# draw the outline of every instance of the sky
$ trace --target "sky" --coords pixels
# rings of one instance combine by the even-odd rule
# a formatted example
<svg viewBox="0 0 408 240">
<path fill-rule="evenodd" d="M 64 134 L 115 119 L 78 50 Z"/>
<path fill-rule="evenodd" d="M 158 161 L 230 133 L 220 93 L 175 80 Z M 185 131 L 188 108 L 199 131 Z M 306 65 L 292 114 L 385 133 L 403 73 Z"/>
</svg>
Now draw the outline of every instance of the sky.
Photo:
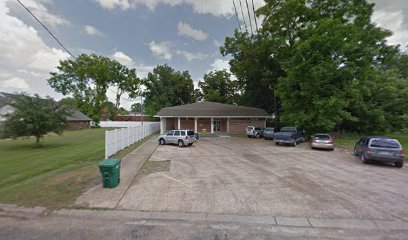
<svg viewBox="0 0 408 240">
<path fill-rule="evenodd" d="M 219 48 L 224 42 L 225 37 L 232 36 L 234 29 L 238 27 L 232 0 L 54 0 L 21 0 L 61 41 L 75 56 L 84 53 L 94 53 L 110 57 L 131 68 L 135 68 L 139 77 L 144 77 L 158 64 L 168 64 L 178 71 L 189 71 L 196 85 L 202 79 L 204 74 L 212 70 L 229 69 L 228 60 L 220 54 Z M 59 61 L 70 57 L 43 28 L 14 0 L 0 0 L 0 92 L 26 92 L 30 94 L 36 93 L 42 96 L 50 96 L 58 100 L 64 97 L 48 86 L 49 72 L 55 71 Z M 391 44 L 408 45 L 408 0 L 370 0 L 376 4 L 373 20 L 380 26 L 390 30 L 395 34 L 387 40 Z M 135 101 L 123 95 L 122 104 L 126 109 Z M 241 0 L 246 22 L 249 23 L 245 1 Z M 263 5 L 263 0 L 254 0 L 255 9 Z M 114 89 L 107 94 L 112 101 Z M 252 1 L 248 0 L 249 6 L 252 11 Z M 239 11 L 239 0 L 235 0 Z"/>
</svg>

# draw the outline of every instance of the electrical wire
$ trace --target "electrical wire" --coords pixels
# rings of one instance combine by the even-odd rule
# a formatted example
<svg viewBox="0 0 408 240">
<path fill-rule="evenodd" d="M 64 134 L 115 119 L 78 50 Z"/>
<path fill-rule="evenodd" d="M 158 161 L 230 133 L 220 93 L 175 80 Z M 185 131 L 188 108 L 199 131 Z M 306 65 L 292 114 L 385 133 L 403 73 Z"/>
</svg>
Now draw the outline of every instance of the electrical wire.
<svg viewBox="0 0 408 240">
<path fill-rule="evenodd" d="M 237 20 L 240 32 L 241 30 L 242 32 L 241 25 L 238 14 L 236 7 L 235 1 L 233 0 L 232 0 L 233 2 L 235 13 Z"/>
<path fill-rule="evenodd" d="M 35 19 L 52 37 L 57 41 L 57 42 L 71 57 L 76 58 L 62 43 L 45 25 L 31 12 L 31 10 L 26 7 L 20 0 L 15 0 Z"/>
<path fill-rule="evenodd" d="M 259 31 L 257 22 L 255 9 L 254 4 L 254 0 L 252 0 L 252 6 L 253 10 L 254 18 L 256 29 L 257 33 Z"/>
<path fill-rule="evenodd" d="M 246 31 L 248 34 L 248 29 L 245 19 L 242 6 L 241 0 L 239 0 L 241 11 L 242 16 Z"/>
<path fill-rule="evenodd" d="M 251 37 L 253 37 L 253 30 L 251 18 L 250 11 L 249 9 L 248 0 L 244 0 L 246 1 L 247 12 L 248 12 L 249 23 L 251 31 Z"/>
</svg>

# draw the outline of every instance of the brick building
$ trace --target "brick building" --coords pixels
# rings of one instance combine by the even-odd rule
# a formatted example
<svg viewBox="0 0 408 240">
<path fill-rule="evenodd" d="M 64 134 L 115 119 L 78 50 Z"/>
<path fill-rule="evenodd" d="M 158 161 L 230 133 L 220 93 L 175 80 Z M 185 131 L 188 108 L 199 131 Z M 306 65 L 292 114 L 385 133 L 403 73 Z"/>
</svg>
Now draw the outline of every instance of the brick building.
<svg viewBox="0 0 408 240">
<path fill-rule="evenodd" d="M 87 129 L 91 127 L 91 123 L 92 119 L 91 119 L 83 113 L 77 110 L 75 110 L 71 115 L 67 117 L 67 121 L 68 123 L 66 129 L 69 130 L 78 130 Z"/>
<path fill-rule="evenodd" d="M 198 102 L 196 103 L 164 108 L 159 111 L 155 117 L 160 117 L 160 122 L 161 134 L 172 129 L 193 129 L 197 132 L 208 132 L 243 133 L 247 126 L 265 127 L 268 116 L 267 112 L 263 109 L 225 104 L 210 102 Z"/>
</svg>

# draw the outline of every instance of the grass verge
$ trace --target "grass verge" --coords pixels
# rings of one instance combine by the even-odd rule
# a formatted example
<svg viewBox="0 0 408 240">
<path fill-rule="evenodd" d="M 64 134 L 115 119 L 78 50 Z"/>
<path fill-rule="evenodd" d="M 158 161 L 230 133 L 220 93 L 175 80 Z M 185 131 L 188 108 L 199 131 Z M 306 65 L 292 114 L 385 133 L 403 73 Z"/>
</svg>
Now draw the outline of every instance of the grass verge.
<svg viewBox="0 0 408 240">
<path fill-rule="evenodd" d="M 99 170 L 97 165 L 104 157 L 104 133 L 106 129 L 91 129 L 79 131 L 66 131 L 63 136 L 45 136 L 43 147 L 34 147 L 34 139 L 6 140 L 0 140 L 0 147 L 1 164 L 0 173 L 0 203 L 10 203 L 27 206 L 43 206 L 52 209 L 71 206 L 79 195 L 91 187 L 94 186 L 100 182 Z M 120 159 L 149 139 L 149 137 L 142 141 L 134 144 L 112 156 Z"/>
</svg>

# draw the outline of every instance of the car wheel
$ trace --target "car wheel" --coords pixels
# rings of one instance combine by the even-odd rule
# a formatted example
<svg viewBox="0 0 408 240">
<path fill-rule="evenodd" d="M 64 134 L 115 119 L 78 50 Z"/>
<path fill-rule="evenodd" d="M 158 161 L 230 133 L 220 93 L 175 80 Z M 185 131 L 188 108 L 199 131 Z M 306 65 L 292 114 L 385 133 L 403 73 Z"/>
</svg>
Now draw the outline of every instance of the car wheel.
<svg viewBox="0 0 408 240">
<path fill-rule="evenodd" d="M 366 158 L 363 152 L 361 155 L 361 159 L 362 163 L 366 164 L 370 163 L 369 162 Z"/>
<path fill-rule="evenodd" d="M 189 143 L 188 146 L 192 146 L 193 144 L 194 143 Z"/>
<path fill-rule="evenodd" d="M 165 141 L 162 137 L 159 141 L 160 145 L 165 145 Z"/>
<path fill-rule="evenodd" d="M 185 146 L 184 145 L 184 142 L 181 140 L 178 141 L 178 146 L 181 147 Z"/>
<path fill-rule="evenodd" d="M 403 160 L 402 162 L 395 162 L 395 166 L 398 168 L 402 168 L 404 164 Z"/>
<path fill-rule="evenodd" d="M 256 134 L 256 138 L 259 139 L 260 138 L 260 134 Z"/>
<path fill-rule="evenodd" d="M 279 142 L 275 142 L 276 145 L 279 145 Z"/>
<path fill-rule="evenodd" d="M 297 143 L 295 140 L 294 143 L 291 145 L 294 147 L 296 147 Z"/>
<path fill-rule="evenodd" d="M 358 156 L 358 153 L 355 147 L 354 150 L 354 155 L 357 156 Z"/>
</svg>

